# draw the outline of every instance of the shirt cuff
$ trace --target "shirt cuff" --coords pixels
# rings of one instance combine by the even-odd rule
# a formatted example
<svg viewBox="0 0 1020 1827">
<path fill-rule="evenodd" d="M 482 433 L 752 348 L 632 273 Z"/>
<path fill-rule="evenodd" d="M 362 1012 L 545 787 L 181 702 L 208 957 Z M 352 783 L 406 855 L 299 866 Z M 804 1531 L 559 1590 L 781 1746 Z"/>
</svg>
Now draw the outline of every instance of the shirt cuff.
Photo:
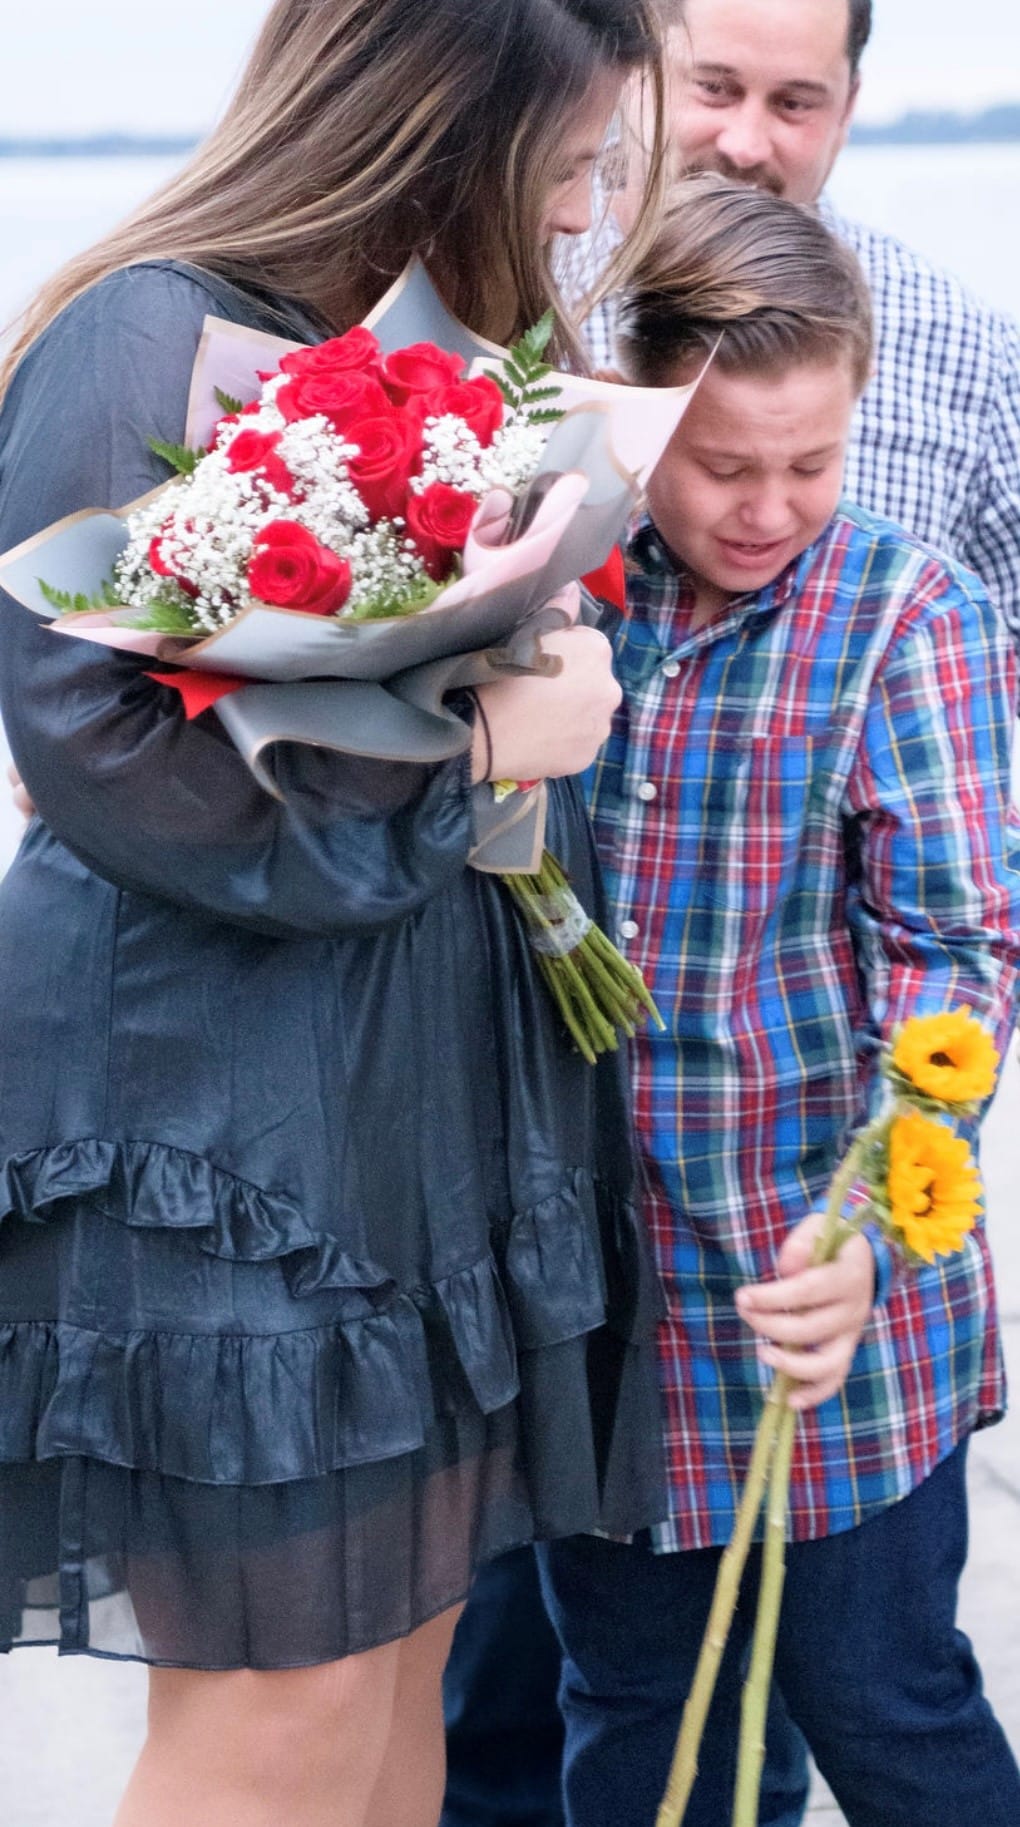
<svg viewBox="0 0 1020 1827">
<path fill-rule="evenodd" d="M 877 1309 L 886 1303 L 896 1284 L 898 1263 L 895 1254 L 878 1225 L 873 1221 L 868 1221 L 862 1228 L 862 1234 L 871 1245 L 875 1261 L 875 1290 L 873 1304 Z"/>
<path fill-rule="evenodd" d="M 843 1207 L 844 1218 L 854 1223 L 871 1246 L 875 1264 L 875 1288 L 873 1304 L 876 1308 L 884 1305 L 897 1284 L 899 1264 L 896 1254 L 876 1221 L 868 1218 L 859 1228 L 856 1224 L 862 1206 L 870 1203 L 870 1196 L 865 1186 L 859 1182 L 850 1190 Z"/>
</svg>

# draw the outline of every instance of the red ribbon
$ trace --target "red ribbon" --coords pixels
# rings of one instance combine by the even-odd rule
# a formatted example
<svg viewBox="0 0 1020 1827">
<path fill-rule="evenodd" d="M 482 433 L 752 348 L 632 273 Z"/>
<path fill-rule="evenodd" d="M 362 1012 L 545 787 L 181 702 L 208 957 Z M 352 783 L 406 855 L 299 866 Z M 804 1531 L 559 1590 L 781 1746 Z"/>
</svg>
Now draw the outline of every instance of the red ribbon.
<svg viewBox="0 0 1020 1827">
<path fill-rule="evenodd" d="M 177 691 L 181 697 L 186 718 L 192 720 L 214 705 L 220 699 L 241 689 L 252 681 L 241 677 L 210 672 L 181 671 L 172 673 L 148 673 L 150 678 Z"/>
<path fill-rule="evenodd" d="M 618 544 L 613 549 L 607 561 L 600 567 L 584 576 L 582 582 L 592 595 L 608 602 L 623 613 L 626 613 L 626 595 L 624 563 L 622 549 Z"/>
</svg>

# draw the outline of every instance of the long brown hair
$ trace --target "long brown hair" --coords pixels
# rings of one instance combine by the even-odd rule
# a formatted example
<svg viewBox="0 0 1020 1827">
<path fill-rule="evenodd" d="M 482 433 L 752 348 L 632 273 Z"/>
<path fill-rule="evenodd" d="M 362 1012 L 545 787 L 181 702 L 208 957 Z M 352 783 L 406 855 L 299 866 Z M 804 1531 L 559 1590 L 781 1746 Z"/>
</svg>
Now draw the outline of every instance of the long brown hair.
<svg viewBox="0 0 1020 1827">
<path fill-rule="evenodd" d="M 552 302 L 557 311 L 560 353 L 571 338 L 540 243 L 542 220 L 566 125 L 601 70 L 642 71 L 652 91 L 656 130 L 652 173 L 634 243 L 646 240 L 661 163 L 662 45 L 656 0 L 276 0 L 222 122 L 183 170 L 103 240 L 60 270 L 27 311 L 0 378 L 3 387 L 26 348 L 70 301 L 111 271 L 147 259 L 179 259 L 243 286 L 297 301 L 333 332 L 361 318 L 416 252 L 425 260 L 452 310 L 482 335 L 504 338 L 538 319 Z"/>
<path fill-rule="evenodd" d="M 653 243 L 637 266 L 621 296 L 615 346 L 629 378 L 653 386 L 674 380 L 679 370 L 715 351 L 715 363 L 725 373 L 780 371 L 792 363 L 847 355 L 858 392 L 868 383 L 873 353 L 873 319 L 869 289 L 854 253 L 829 230 L 814 209 L 708 172 L 678 181 Z"/>
</svg>

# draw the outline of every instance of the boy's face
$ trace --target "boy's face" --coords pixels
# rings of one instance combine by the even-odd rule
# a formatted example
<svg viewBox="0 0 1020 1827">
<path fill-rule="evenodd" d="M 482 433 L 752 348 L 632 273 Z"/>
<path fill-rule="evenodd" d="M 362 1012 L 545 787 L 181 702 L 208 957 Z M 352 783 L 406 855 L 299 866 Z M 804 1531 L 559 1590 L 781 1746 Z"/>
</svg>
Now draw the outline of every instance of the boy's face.
<svg viewBox="0 0 1020 1827">
<path fill-rule="evenodd" d="M 856 397 L 849 358 L 805 362 L 771 374 L 726 374 L 710 367 L 649 484 L 648 501 L 652 518 L 671 552 L 692 573 L 699 608 L 711 614 L 723 608 L 730 597 L 766 587 L 820 535 L 834 512 L 841 494 L 846 445 Z"/>
</svg>

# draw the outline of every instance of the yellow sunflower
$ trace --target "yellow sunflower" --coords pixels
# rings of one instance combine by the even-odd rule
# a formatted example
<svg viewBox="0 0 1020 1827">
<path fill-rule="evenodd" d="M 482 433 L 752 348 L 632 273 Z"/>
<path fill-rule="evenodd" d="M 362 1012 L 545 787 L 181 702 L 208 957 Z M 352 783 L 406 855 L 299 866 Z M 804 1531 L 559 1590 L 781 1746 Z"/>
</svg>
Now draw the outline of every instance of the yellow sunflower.
<svg viewBox="0 0 1020 1827">
<path fill-rule="evenodd" d="M 981 1208 L 981 1185 L 979 1172 L 966 1140 L 953 1134 L 947 1127 L 912 1110 L 894 1119 L 890 1131 L 888 1193 L 893 1226 L 908 1249 L 930 1264 L 940 1255 L 950 1255 L 960 1250 Z"/>
<path fill-rule="evenodd" d="M 950 1012 L 913 1017 L 906 1022 L 897 1037 L 892 1050 L 892 1065 L 925 1095 L 949 1104 L 960 1104 L 980 1100 L 990 1095 L 994 1087 L 999 1056 L 989 1033 L 967 1008 L 959 1008 Z"/>
</svg>

